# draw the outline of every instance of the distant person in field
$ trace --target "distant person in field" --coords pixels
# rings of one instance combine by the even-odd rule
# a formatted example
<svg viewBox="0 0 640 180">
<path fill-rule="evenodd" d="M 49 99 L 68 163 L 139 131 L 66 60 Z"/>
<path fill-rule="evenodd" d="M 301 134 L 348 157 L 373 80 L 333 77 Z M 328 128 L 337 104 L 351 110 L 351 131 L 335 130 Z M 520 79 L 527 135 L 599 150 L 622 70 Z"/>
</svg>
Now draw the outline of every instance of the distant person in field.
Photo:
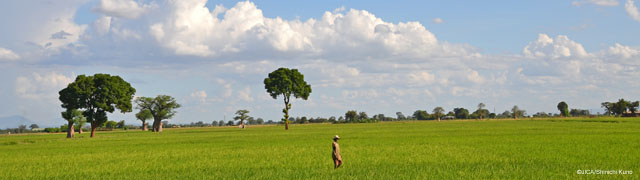
<svg viewBox="0 0 640 180">
<path fill-rule="evenodd" d="M 332 156 L 334 163 L 334 169 L 340 167 L 342 164 L 343 163 L 342 158 L 340 152 L 340 148 L 338 142 L 338 140 L 341 138 L 337 135 L 333 138 L 334 142 L 332 144 L 332 150 L 333 148 Z"/>
</svg>

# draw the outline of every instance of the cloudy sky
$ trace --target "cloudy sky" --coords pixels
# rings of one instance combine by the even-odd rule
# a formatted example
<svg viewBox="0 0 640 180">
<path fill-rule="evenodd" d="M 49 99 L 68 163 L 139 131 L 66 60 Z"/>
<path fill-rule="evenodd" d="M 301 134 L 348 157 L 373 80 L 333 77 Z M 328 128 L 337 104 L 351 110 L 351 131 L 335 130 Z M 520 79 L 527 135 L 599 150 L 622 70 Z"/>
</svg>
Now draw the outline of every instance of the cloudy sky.
<svg viewBox="0 0 640 180">
<path fill-rule="evenodd" d="M 474 109 L 479 102 L 484 102 L 490 111 L 502 112 L 516 104 L 530 114 L 542 111 L 555 113 L 558 101 L 566 101 L 570 107 L 601 111 L 600 102 L 621 98 L 639 100 L 640 54 L 640 1 L 629 0 L 521 1 L 385 1 L 355 0 L 299 1 L 115 0 L 22 0 L 0 2 L 0 81 L 0 117 L 22 116 L 34 122 L 47 125 L 63 125 L 57 93 L 80 74 L 108 73 L 121 76 L 137 89 L 136 96 L 153 96 L 164 94 L 176 97 L 183 106 L 171 123 L 183 123 L 229 119 L 237 109 L 248 109 L 254 117 L 277 120 L 282 116 L 282 98 L 275 100 L 266 94 L 262 81 L 268 73 L 280 67 L 298 68 L 314 89 L 308 101 L 293 101 L 292 116 L 325 117 L 342 115 L 348 110 L 366 111 L 371 115 L 381 113 L 393 117 L 398 110 L 407 115 L 418 109 L 430 110 L 440 105 L 448 111 L 456 107 Z M 109 114 L 111 120 L 125 120 L 130 124 L 138 123 L 132 114 Z"/>
</svg>

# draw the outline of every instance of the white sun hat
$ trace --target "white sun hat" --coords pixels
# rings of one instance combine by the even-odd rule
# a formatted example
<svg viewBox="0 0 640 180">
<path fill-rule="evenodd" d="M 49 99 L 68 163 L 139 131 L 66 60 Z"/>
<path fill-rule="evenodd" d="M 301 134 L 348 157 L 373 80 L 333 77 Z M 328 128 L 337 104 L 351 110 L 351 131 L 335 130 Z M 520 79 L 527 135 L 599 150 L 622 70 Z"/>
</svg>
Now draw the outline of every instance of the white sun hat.
<svg viewBox="0 0 640 180">
<path fill-rule="evenodd" d="M 335 135 L 333 139 L 339 139 L 341 138 L 337 135 Z"/>
</svg>

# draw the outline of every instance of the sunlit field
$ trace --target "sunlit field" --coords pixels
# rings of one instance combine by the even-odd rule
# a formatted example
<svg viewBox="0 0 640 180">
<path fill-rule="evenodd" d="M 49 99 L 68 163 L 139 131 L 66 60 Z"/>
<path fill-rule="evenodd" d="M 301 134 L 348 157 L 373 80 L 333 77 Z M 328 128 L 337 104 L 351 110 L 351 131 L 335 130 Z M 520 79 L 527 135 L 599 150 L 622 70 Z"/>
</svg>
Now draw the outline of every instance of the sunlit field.
<svg viewBox="0 0 640 180">
<path fill-rule="evenodd" d="M 640 172 L 640 118 L 604 118 L 558 119 L 542 119 L 466 121 L 415 121 L 359 124 L 324 124 L 292 125 L 287 132 L 283 126 L 251 126 L 247 129 L 213 127 L 204 128 L 165 129 L 163 133 L 128 131 L 98 132 L 95 138 L 88 138 L 89 133 L 77 135 L 75 139 L 66 139 L 64 134 L 0 135 L 0 179 L 170 179 L 403 179 L 613 179 L 638 179 Z M 331 158 L 331 138 L 336 134 L 341 136 L 340 144 L 344 163 L 343 167 L 334 170 Z M 631 175 L 578 174 L 577 170 L 614 170 L 633 171 Z"/>
</svg>

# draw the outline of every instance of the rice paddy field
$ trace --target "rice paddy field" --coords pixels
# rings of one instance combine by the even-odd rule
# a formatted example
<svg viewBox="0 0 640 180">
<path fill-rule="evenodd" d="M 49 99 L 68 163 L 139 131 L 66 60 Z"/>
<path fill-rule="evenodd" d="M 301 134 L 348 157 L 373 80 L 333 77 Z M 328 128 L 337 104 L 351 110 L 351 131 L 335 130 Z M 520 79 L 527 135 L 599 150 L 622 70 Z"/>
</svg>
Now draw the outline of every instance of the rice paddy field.
<svg viewBox="0 0 640 180">
<path fill-rule="evenodd" d="M 640 118 L 611 118 L 561 119 L 552 119 L 441 121 L 412 121 L 359 124 L 316 124 L 292 125 L 287 132 L 283 126 L 250 126 L 246 129 L 225 127 L 165 129 L 163 133 L 128 131 L 98 132 L 95 138 L 89 138 L 89 132 L 79 135 L 74 139 L 66 139 L 64 134 L 0 135 L 0 179 L 640 179 Z M 331 138 L 336 134 L 341 136 L 340 144 L 344 163 L 343 167 L 334 170 L 331 158 Z"/>
</svg>

